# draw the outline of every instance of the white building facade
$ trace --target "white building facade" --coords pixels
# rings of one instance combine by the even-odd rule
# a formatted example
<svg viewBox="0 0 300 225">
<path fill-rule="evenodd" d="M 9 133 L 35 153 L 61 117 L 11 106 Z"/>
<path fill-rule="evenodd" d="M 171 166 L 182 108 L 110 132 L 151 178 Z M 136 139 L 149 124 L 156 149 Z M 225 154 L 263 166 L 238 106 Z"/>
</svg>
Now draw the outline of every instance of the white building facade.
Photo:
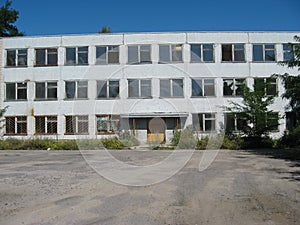
<svg viewBox="0 0 300 225">
<path fill-rule="evenodd" d="M 286 128 L 285 107 L 288 103 L 280 97 L 285 92 L 280 81 L 269 77 L 275 73 L 281 74 L 286 73 L 297 74 L 297 71 L 278 65 L 278 62 L 291 58 L 288 43 L 294 41 L 293 37 L 300 33 L 282 32 L 192 32 L 188 33 L 136 33 L 80 35 L 4 38 L 0 40 L 1 80 L 1 108 L 8 106 L 5 116 L 5 127 L 2 134 L 4 138 L 94 139 L 105 138 L 118 135 L 120 131 L 130 130 L 143 144 L 158 139 L 169 142 L 175 130 L 192 125 L 200 136 L 226 129 L 239 130 L 239 119 L 226 120 L 226 113 L 223 106 L 228 106 L 230 101 L 242 102 L 241 91 L 244 84 L 252 88 L 255 82 L 268 82 L 272 84 L 265 89 L 267 95 L 275 95 L 276 99 L 271 108 L 280 117 L 279 126 L 271 133 L 275 137 L 280 137 Z"/>
</svg>

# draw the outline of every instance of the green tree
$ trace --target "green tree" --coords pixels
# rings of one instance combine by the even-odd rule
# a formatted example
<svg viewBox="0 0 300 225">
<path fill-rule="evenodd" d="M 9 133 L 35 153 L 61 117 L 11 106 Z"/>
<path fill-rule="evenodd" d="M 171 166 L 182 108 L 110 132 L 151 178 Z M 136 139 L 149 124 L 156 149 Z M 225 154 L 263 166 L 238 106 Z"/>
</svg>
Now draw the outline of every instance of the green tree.
<svg viewBox="0 0 300 225">
<path fill-rule="evenodd" d="M 273 104 L 275 97 L 274 95 L 266 95 L 266 88 L 271 84 L 267 83 L 258 82 L 254 84 L 254 90 L 252 90 L 246 86 L 244 88 L 243 100 L 241 104 L 236 102 L 231 101 L 229 107 L 225 108 L 231 112 L 228 116 L 232 115 L 237 114 L 240 122 L 243 122 L 243 126 L 240 126 L 241 132 L 248 137 L 252 137 L 260 139 L 267 136 L 271 130 L 277 130 L 279 115 L 268 108 L 272 104 Z"/>
<path fill-rule="evenodd" d="M 3 37 L 22 36 L 24 35 L 24 33 L 19 31 L 17 27 L 14 24 L 17 20 L 19 16 L 19 12 L 16 10 L 11 8 L 12 2 L 13 1 L 7 0 L 4 5 L 0 9 L 0 36 Z"/>
<path fill-rule="evenodd" d="M 281 75 L 276 74 L 275 76 L 277 76 L 282 79 L 285 90 L 285 93 L 281 97 L 285 98 L 289 100 L 289 105 L 291 109 L 295 114 L 298 121 L 300 120 L 300 74 L 296 75 L 291 75 L 287 73 Z M 293 56 L 288 60 L 280 62 L 281 65 L 286 66 L 289 68 L 297 68 L 299 72 L 300 70 L 300 37 L 295 35 L 294 40 L 299 43 L 289 43 L 290 49 L 290 54 Z"/>
<path fill-rule="evenodd" d="M 109 26 L 103 26 L 102 29 L 97 33 L 111 33 L 111 30 Z"/>
</svg>

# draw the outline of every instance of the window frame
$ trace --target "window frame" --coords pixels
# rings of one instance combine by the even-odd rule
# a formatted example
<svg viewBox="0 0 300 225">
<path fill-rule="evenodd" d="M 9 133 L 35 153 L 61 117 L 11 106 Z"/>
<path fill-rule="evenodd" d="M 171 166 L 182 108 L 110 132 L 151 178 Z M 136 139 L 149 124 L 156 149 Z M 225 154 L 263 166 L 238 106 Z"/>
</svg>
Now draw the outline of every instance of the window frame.
<svg viewBox="0 0 300 225">
<path fill-rule="evenodd" d="M 88 80 L 66 80 L 64 81 L 65 83 L 65 98 L 63 99 L 68 100 L 85 100 L 89 99 L 88 92 Z M 74 97 L 72 98 L 68 98 L 67 83 L 75 83 Z M 81 88 L 86 88 L 86 97 L 78 97 L 80 87 Z M 80 86 L 80 82 L 85 83 L 87 84 L 81 84 Z"/>
<path fill-rule="evenodd" d="M 9 116 L 5 117 L 5 134 L 6 136 L 10 136 L 17 135 L 24 136 L 28 134 L 28 121 L 27 116 L 19 115 L 21 116 Z M 13 132 L 6 132 L 9 130 L 6 130 L 11 128 L 9 127 L 8 129 L 7 122 L 8 124 L 8 119 L 12 119 L 14 124 L 13 125 Z M 18 126 L 19 124 L 23 124 L 23 126 L 25 122 L 25 132 L 18 132 Z M 22 127 L 21 128 L 22 130 Z"/>
<path fill-rule="evenodd" d="M 39 115 L 34 117 L 35 119 L 35 135 L 57 135 L 58 133 L 58 119 L 57 115 L 53 115 L 41 116 Z M 39 124 L 37 120 L 38 119 L 43 119 L 44 121 L 44 132 L 38 132 L 37 125 Z M 49 123 L 56 123 L 56 132 L 50 132 L 47 130 L 50 130 L 49 125 L 50 127 Z"/>
<path fill-rule="evenodd" d="M 194 130 L 195 130 L 198 132 L 205 133 L 212 132 L 216 132 L 216 122 L 217 122 L 216 118 L 216 114 L 215 112 L 211 112 L 207 113 L 203 112 L 205 113 L 193 113 L 192 116 L 192 121 Z M 211 124 L 212 129 L 211 130 L 207 130 L 206 127 L 206 122 L 210 122 L 208 121 L 212 121 Z M 195 126 L 198 124 L 197 123 L 199 124 L 199 128 Z"/>
<path fill-rule="evenodd" d="M 28 48 L 21 48 L 17 49 L 7 49 L 5 50 L 6 56 L 5 68 L 6 67 L 10 68 L 19 67 L 21 68 L 28 67 Z M 8 52 L 14 52 L 14 64 L 12 65 L 8 65 Z M 20 56 L 24 56 L 26 55 L 25 60 L 25 65 L 20 65 Z M 26 54 L 24 53 L 18 53 L 21 51 L 26 51 Z"/>
<path fill-rule="evenodd" d="M 152 98 L 152 80 L 150 79 L 129 79 L 127 80 L 128 84 L 128 98 L 132 98 L 133 99 L 135 98 L 148 99 Z M 131 80 L 133 82 L 137 82 L 138 88 L 137 86 L 138 92 L 138 96 L 131 96 L 130 93 L 130 84 Z M 150 95 L 148 96 L 144 96 L 142 95 L 143 91 L 143 87 L 147 87 L 150 88 Z M 150 82 L 149 86 L 147 85 L 141 84 L 144 82 L 142 81 L 146 81 Z"/>
<path fill-rule="evenodd" d="M 184 90 L 184 78 L 162 78 L 164 79 L 160 79 L 159 82 L 160 93 L 159 98 L 184 98 L 185 95 Z M 162 88 L 161 83 L 163 81 L 169 81 L 168 87 L 170 87 L 169 94 L 168 96 L 164 96 L 160 95 L 162 94 Z M 182 95 L 178 96 L 174 96 L 174 90 L 176 87 L 176 82 L 174 81 L 179 80 L 182 82 Z"/>
<path fill-rule="evenodd" d="M 257 80 L 263 80 L 264 84 L 264 92 L 265 96 L 273 96 L 277 97 L 278 95 L 278 80 L 277 78 L 267 77 L 254 77 L 254 86 L 256 81 L 257 83 Z M 276 92 L 275 95 L 271 94 L 268 93 L 267 81 L 269 79 L 273 79 L 276 81 L 274 82 L 270 82 L 270 85 L 275 85 Z"/>
<path fill-rule="evenodd" d="M 89 133 L 89 115 L 65 115 L 65 135 L 88 135 Z M 86 132 L 80 132 L 79 125 L 79 123 L 86 123 L 85 129 L 86 128 L 87 129 Z M 68 127 L 67 121 L 68 119 L 66 118 L 70 118 L 71 120 L 72 131 L 73 130 L 75 131 L 73 132 L 69 132 L 67 131 Z M 75 124 L 72 123 L 76 122 L 75 123 Z"/>
<path fill-rule="evenodd" d="M 35 101 L 44 101 L 48 100 L 49 101 L 53 100 L 53 101 L 58 99 L 58 81 L 43 81 L 45 82 L 41 81 L 42 82 L 38 81 L 37 81 L 36 83 L 35 81 Z M 37 95 L 37 84 L 44 84 L 44 94 L 45 98 L 38 98 Z M 47 92 L 52 89 L 56 89 L 56 98 L 52 98 L 48 97 L 49 93 Z M 50 83 L 56 83 L 56 85 L 54 86 L 49 86 Z"/>
<path fill-rule="evenodd" d="M 183 63 L 183 44 L 159 44 L 159 62 L 160 64 L 177 63 Z M 165 61 L 161 60 L 161 47 L 168 47 L 168 61 Z M 180 60 L 175 60 L 175 56 L 174 58 L 175 53 L 179 51 L 179 50 L 175 49 L 178 47 L 180 46 L 181 50 L 180 51 Z"/>
<path fill-rule="evenodd" d="M 221 62 L 224 63 L 244 63 L 246 62 L 245 47 L 245 43 L 227 43 L 225 44 L 221 44 L 221 55 L 222 53 Z M 231 46 L 231 60 L 224 60 L 223 56 L 223 46 Z M 243 52 L 243 60 L 239 60 L 235 59 L 238 57 L 236 55 L 237 51 Z M 236 46 L 243 46 L 243 48 L 239 48 Z"/>
<path fill-rule="evenodd" d="M 58 48 L 36 48 L 35 51 L 35 65 L 33 66 L 37 67 L 41 67 L 54 66 L 58 66 Z M 37 64 L 37 51 L 43 51 L 44 49 L 44 54 L 45 64 Z M 56 62 L 53 64 L 49 63 L 49 56 L 51 55 L 56 55 Z M 56 50 L 56 52 L 48 52 L 51 50 Z"/>
<path fill-rule="evenodd" d="M 120 97 L 120 80 L 116 80 L 115 79 L 111 80 L 97 80 L 97 86 L 96 91 L 97 89 L 96 98 L 98 100 L 103 100 L 108 99 L 106 100 L 119 99 Z M 116 97 L 111 96 L 111 90 L 109 90 L 113 87 L 118 87 L 118 93 Z M 101 93 L 102 88 L 103 88 L 107 89 L 104 91 L 106 92 L 105 97 L 99 97 L 99 93 Z M 118 82 L 118 85 L 116 86 L 112 85 L 111 82 Z M 101 81 L 103 85 L 101 85 L 100 87 Z M 101 87 L 100 88 L 100 89 L 97 88 Z"/>
<path fill-rule="evenodd" d="M 258 43 L 256 44 L 252 44 L 252 62 L 255 63 L 276 63 L 277 61 L 277 57 L 276 44 L 272 43 Z M 254 53 L 254 47 L 256 46 L 262 46 L 262 60 L 255 60 Z M 275 47 L 273 48 L 272 48 L 274 52 L 274 59 L 273 61 L 269 60 L 266 60 L 266 55 L 267 57 L 266 51 L 270 51 L 272 49 L 270 48 L 266 48 L 266 45 L 272 45 Z"/>
<path fill-rule="evenodd" d="M 128 45 L 127 48 L 127 64 L 131 65 L 146 64 L 152 64 L 152 59 L 151 55 L 152 51 L 151 46 L 150 44 L 141 44 L 137 45 Z M 132 47 L 137 47 L 137 60 L 138 58 L 137 62 L 129 62 L 129 48 L 131 48 Z M 142 61 L 142 59 L 141 54 L 143 46 L 144 47 L 149 47 L 148 51 L 147 52 L 149 53 L 149 57 L 150 61 Z"/>
<path fill-rule="evenodd" d="M 191 78 L 191 98 L 195 98 L 212 97 L 216 97 L 216 85 L 215 78 Z M 208 84 L 204 82 L 206 81 L 210 81 L 208 80 L 213 80 L 213 85 L 209 85 L 212 86 L 213 86 L 214 94 L 212 95 L 207 95 L 205 90 L 207 89 L 205 88 Z M 201 89 L 202 95 L 194 95 L 193 92 L 194 82 L 197 82 L 198 85 L 198 81 L 201 81 Z"/>
<path fill-rule="evenodd" d="M 212 43 L 190 43 L 190 63 L 214 63 L 215 61 L 215 45 Z M 210 45 L 212 48 L 212 60 L 205 60 L 204 57 L 204 53 L 207 52 L 208 52 L 208 48 L 204 48 L 205 45 Z M 193 60 L 192 57 L 193 59 L 192 55 L 195 54 L 192 50 L 193 45 L 194 47 L 199 46 L 200 54 L 199 60 Z"/>
<path fill-rule="evenodd" d="M 96 135 L 114 134 L 118 132 L 120 125 L 120 115 L 114 114 L 97 114 L 95 118 L 96 120 Z M 105 130 L 99 130 L 98 127 L 98 118 L 101 118 L 99 117 L 105 118 L 103 117 L 107 117 L 107 120 L 102 120 L 106 122 L 106 126 L 108 128 L 104 131 Z M 115 131 L 113 127 L 114 125 L 117 129 Z M 116 123 L 113 125 L 111 124 Z"/>
<path fill-rule="evenodd" d="M 79 46 L 73 47 L 69 46 L 71 47 L 65 47 L 65 66 L 85 66 L 89 65 L 89 46 Z M 68 55 L 67 53 L 68 49 L 75 49 L 75 62 L 69 63 L 68 60 Z M 84 63 L 79 62 L 79 54 L 83 54 L 84 52 L 87 56 L 87 61 L 88 62 Z M 86 51 L 80 50 L 79 49 L 81 48 L 87 48 L 87 50 Z"/>
<path fill-rule="evenodd" d="M 246 78 L 225 78 L 221 79 L 223 80 L 223 96 L 226 97 L 241 97 L 244 95 L 237 95 L 236 90 L 237 92 L 238 85 L 239 85 L 243 86 L 242 85 L 246 86 L 247 85 Z M 232 85 L 233 83 L 233 89 L 231 89 L 232 91 L 232 95 L 231 95 L 226 94 L 225 96 L 224 86 L 225 80 L 231 80 L 233 81 Z M 243 82 L 242 83 L 238 83 L 237 80 L 243 80 Z"/>
<path fill-rule="evenodd" d="M 114 65 L 120 64 L 120 46 L 118 45 L 98 45 L 97 47 L 96 45 L 95 58 L 95 65 L 108 65 L 112 64 L 112 65 L 116 64 Z M 98 63 L 100 62 L 96 60 L 98 59 L 97 54 L 98 48 L 105 48 L 105 63 Z M 112 53 L 116 53 L 114 52 L 118 52 L 118 62 L 110 62 L 109 59 L 109 54 Z M 117 48 L 117 51 L 114 49 Z"/>
<path fill-rule="evenodd" d="M 28 95 L 27 91 L 28 92 L 27 88 L 28 86 L 26 82 L 8 82 L 6 83 L 5 84 L 5 101 L 27 101 L 28 99 Z M 14 99 L 9 99 L 7 98 L 8 92 L 7 92 L 8 90 L 7 85 L 10 85 L 8 84 L 14 85 Z M 20 93 L 18 92 L 25 89 L 26 89 L 25 94 L 25 98 L 20 98 L 18 97 Z M 25 87 L 23 86 L 18 86 L 21 85 L 25 85 Z"/>
</svg>

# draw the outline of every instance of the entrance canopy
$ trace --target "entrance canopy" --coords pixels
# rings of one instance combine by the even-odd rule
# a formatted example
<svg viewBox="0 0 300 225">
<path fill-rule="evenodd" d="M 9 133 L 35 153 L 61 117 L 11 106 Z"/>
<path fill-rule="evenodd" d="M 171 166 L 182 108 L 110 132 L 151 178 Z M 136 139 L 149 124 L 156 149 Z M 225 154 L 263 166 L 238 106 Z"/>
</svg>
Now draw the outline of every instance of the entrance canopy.
<svg viewBox="0 0 300 225">
<path fill-rule="evenodd" d="M 162 118 L 166 117 L 170 118 L 171 117 L 188 117 L 188 113 L 184 112 L 179 113 L 173 112 L 154 112 L 150 113 L 139 113 L 121 114 L 120 117 L 123 118 L 153 118 L 158 117 Z"/>
</svg>

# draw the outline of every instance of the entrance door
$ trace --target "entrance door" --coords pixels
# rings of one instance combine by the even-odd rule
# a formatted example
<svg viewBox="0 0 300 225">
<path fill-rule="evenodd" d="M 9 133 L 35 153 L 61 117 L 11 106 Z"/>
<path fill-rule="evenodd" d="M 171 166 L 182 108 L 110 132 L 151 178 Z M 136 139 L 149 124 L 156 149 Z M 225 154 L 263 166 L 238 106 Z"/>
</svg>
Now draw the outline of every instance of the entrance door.
<svg viewBox="0 0 300 225">
<path fill-rule="evenodd" d="M 147 135 L 147 139 L 149 143 L 161 143 L 165 141 L 165 136 L 166 126 L 165 121 L 161 118 L 157 117 L 148 120 Z"/>
</svg>

